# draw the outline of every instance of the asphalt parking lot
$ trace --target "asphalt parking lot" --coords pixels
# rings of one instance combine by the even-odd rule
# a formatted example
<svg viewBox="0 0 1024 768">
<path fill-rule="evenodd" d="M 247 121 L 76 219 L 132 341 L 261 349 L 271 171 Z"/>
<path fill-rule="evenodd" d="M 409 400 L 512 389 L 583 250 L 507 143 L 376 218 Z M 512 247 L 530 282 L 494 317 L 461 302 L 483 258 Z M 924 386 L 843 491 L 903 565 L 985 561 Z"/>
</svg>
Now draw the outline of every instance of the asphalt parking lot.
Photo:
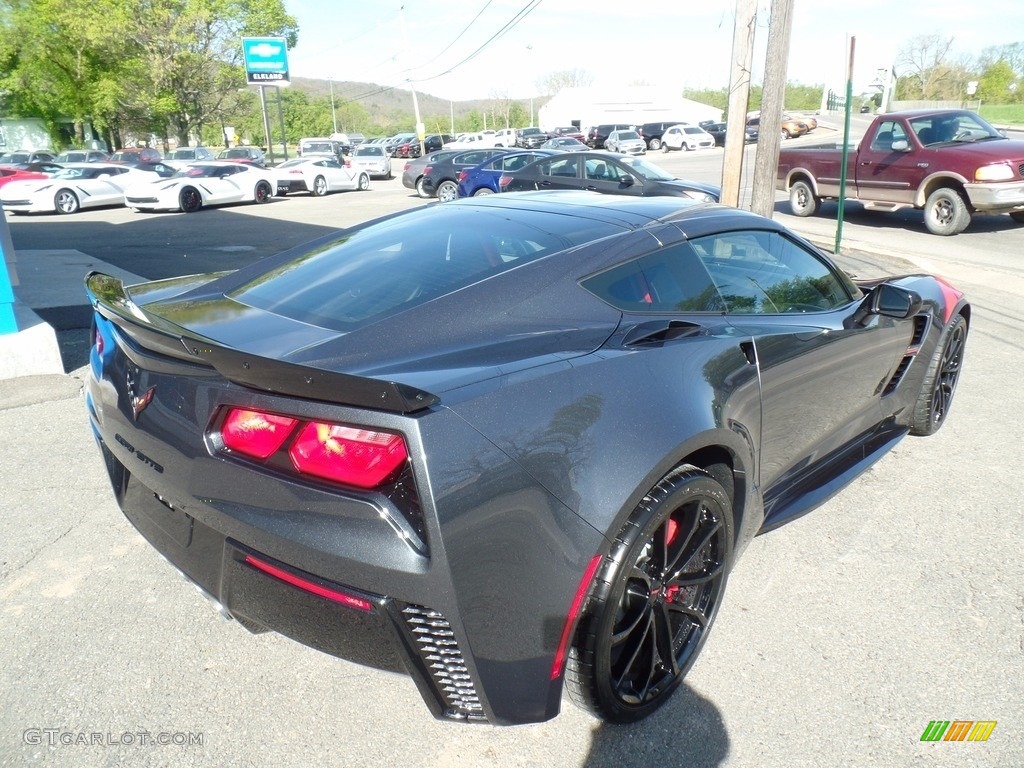
<svg viewBox="0 0 1024 768">
<path fill-rule="evenodd" d="M 859 274 L 935 270 L 966 291 L 975 306 L 966 365 L 950 420 L 935 438 L 906 440 L 848 489 L 808 516 L 754 541 L 739 561 L 708 644 L 674 700 L 647 721 L 626 728 L 601 725 L 565 701 L 561 716 L 546 724 L 508 729 L 432 721 L 410 679 L 344 663 L 273 634 L 251 636 L 235 623 L 224 622 L 131 528 L 114 503 L 88 428 L 80 393 L 79 322 L 63 303 L 53 315 L 67 322 L 69 375 L 42 381 L 0 382 L 0 615 L 0 764 L 262 766 L 822 766 L 1020 766 L 1024 764 L 1024 487 L 1020 474 L 1024 412 L 1018 386 L 1024 369 L 1024 266 L 1024 230 L 1003 217 L 985 217 L 954 239 L 930 236 L 913 213 L 890 217 L 850 210 L 841 265 Z M 397 179 L 374 182 L 370 192 L 276 199 L 272 203 L 185 214 L 140 215 L 118 208 L 70 216 L 10 219 L 18 251 L 78 250 L 82 271 L 101 262 L 149 278 L 236 267 L 329 230 L 423 203 Z M 722 150 L 650 156 L 669 170 L 703 181 L 718 181 Z M 987 742 L 921 742 L 921 735 L 932 720 L 997 722 Z M 826 245 L 834 235 L 834 210 L 804 221 L 788 216 L 780 205 L 778 218 Z"/>
</svg>

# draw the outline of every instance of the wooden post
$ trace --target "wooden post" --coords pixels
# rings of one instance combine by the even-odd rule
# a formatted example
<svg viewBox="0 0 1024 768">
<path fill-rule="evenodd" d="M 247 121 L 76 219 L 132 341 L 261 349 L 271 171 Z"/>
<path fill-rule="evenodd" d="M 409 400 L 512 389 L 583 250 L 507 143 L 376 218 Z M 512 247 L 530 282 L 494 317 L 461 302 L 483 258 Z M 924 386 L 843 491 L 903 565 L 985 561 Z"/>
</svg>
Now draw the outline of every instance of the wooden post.
<svg viewBox="0 0 1024 768">
<path fill-rule="evenodd" d="M 727 115 L 727 123 L 721 184 L 721 202 L 739 208 L 740 187 L 745 139 L 745 125 L 749 98 L 754 36 L 758 0 L 737 0 L 730 79 L 730 88 Z"/>
<path fill-rule="evenodd" d="M 786 68 L 789 52 L 793 0 L 772 0 L 772 14 L 770 19 L 762 107 L 760 115 L 759 138 L 755 161 L 752 202 L 751 211 L 770 218 L 774 210 L 776 181 L 786 83 Z"/>
</svg>

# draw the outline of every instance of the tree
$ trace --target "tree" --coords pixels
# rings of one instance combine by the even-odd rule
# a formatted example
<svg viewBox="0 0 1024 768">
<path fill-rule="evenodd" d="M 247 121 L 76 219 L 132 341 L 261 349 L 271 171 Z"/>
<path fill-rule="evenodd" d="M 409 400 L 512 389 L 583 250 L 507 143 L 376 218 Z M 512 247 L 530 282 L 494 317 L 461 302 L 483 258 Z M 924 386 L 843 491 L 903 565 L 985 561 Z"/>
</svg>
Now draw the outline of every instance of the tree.
<svg viewBox="0 0 1024 768">
<path fill-rule="evenodd" d="M 109 130 L 111 143 L 120 146 L 119 132 L 166 135 L 171 129 L 187 142 L 190 134 L 200 135 L 205 122 L 221 123 L 245 81 L 241 65 L 241 36 L 280 36 L 294 46 L 297 34 L 296 21 L 287 13 L 281 0 L 0 0 L 0 74 L 0 90 L 9 91 L 8 104 L 21 113 L 43 117 L 54 125 L 62 119 L 72 119 L 80 126 L 87 121 Z"/>
<path fill-rule="evenodd" d="M 578 69 L 555 71 L 543 76 L 536 81 L 535 85 L 541 94 L 551 96 L 556 94 L 565 88 L 590 86 L 593 82 L 593 76 L 585 70 Z"/>
<path fill-rule="evenodd" d="M 895 68 L 900 74 L 897 84 L 897 97 L 903 99 L 939 100 L 961 98 L 967 77 L 967 68 L 963 63 L 956 60 L 952 53 L 954 37 L 946 38 L 933 34 L 915 36 L 900 50 L 895 62 Z"/>
<path fill-rule="evenodd" d="M 998 60 L 990 65 L 983 71 L 978 80 L 978 88 L 976 98 L 989 103 L 1008 103 L 1016 101 L 1017 77 L 1011 65 L 1006 60 Z"/>
</svg>

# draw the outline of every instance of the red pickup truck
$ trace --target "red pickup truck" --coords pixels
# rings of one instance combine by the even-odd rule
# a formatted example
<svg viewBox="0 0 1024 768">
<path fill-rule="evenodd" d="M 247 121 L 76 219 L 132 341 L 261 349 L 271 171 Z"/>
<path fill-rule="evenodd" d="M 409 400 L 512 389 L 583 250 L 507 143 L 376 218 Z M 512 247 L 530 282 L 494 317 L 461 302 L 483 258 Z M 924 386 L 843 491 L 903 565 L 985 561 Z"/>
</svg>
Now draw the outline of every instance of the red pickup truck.
<svg viewBox="0 0 1024 768">
<path fill-rule="evenodd" d="M 967 110 L 916 110 L 877 115 L 856 149 L 850 149 L 847 167 L 846 198 L 861 201 L 867 210 L 892 211 L 908 208 L 922 209 L 927 230 L 938 235 L 956 235 L 969 225 L 973 213 L 1008 213 L 1016 223 L 1024 223 L 1024 141 L 1009 140 L 977 115 Z M 811 216 L 824 198 L 838 199 L 842 148 L 785 148 L 780 151 L 776 188 L 789 193 L 791 210 L 796 216 Z"/>
</svg>

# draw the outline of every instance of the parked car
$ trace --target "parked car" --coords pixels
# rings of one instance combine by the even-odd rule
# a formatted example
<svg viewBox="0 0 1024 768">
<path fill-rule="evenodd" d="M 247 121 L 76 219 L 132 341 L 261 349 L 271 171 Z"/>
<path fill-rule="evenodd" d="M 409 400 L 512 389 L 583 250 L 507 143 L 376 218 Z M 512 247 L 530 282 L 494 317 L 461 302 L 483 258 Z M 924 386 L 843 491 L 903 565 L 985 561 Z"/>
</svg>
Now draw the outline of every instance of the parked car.
<svg viewBox="0 0 1024 768">
<path fill-rule="evenodd" d="M 459 134 L 452 140 L 444 143 L 443 148 L 450 149 L 468 149 L 491 148 L 495 148 L 495 135 L 493 131 L 487 132 L 482 131 L 480 132 Z"/>
<path fill-rule="evenodd" d="M 473 167 L 496 155 L 508 153 L 510 149 L 490 147 L 464 150 L 437 160 L 425 166 L 417 191 L 423 190 L 429 196 L 436 196 L 440 202 L 450 202 L 458 198 L 458 184 L 459 172 L 468 167 Z"/>
<path fill-rule="evenodd" d="M 807 128 L 807 132 L 813 132 L 818 126 L 817 120 L 814 116 L 808 115 L 797 115 L 783 114 L 783 120 L 789 119 L 804 123 Z"/>
<path fill-rule="evenodd" d="M 157 149 L 149 147 L 121 148 L 111 155 L 109 162 L 114 163 L 134 164 L 143 163 L 152 163 L 161 161 L 164 157 Z"/>
<path fill-rule="evenodd" d="M 538 127 L 525 127 L 517 131 L 516 146 L 520 148 L 531 149 L 539 147 L 550 138 L 547 133 Z"/>
<path fill-rule="evenodd" d="M 252 165 L 229 161 L 199 161 L 186 166 L 169 178 L 153 182 L 147 181 L 133 184 L 124 191 L 124 204 L 136 211 L 180 211 L 191 213 L 206 207 L 235 203 L 266 203 L 274 196 L 275 180 L 269 171 Z"/>
<path fill-rule="evenodd" d="M 605 142 L 605 149 L 612 152 L 637 155 L 646 153 L 646 143 L 635 130 L 617 130 L 610 132 Z"/>
<path fill-rule="evenodd" d="M 29 150 L 19 150 L 0 154 L 0 165 L 10 166 L 8 167 L 22 166 L 29 163 L 45 161 L 52 162 L 56 162 L 56 154 L 47 150 Z"/>
<path fill-rule="evenodd" d="M 84 208 L 123 205 L 126 188 L 138 181 L 149 181 L 172 175 L 174 170 L 164 165 L 144 164 L 138 167 L 125 164 L 103 163 L 68 163 L 47 178 L 12 182 L 0 187 L 0 202 L 8 213 L 22 213 L 55 212 L 61 214 L 72 214 Z M 147 168 L 161 168 L 158 172 Z"/>
<path fill-rule="evenodd" d="M 358 168 L 367 172 L 371 178 L 392 179 L 391 160 L 384 147 L 378 144 L 363 143 L 354 147 L 351 162 L 352 168 Z"/>
<path fill-rule="evenodd" d="M 315 196 L 321 196 L 337 191 L 367 190 L 370 186 L 370 172 L 356 163 L 329 157 L 312 156 L 288 160 L 271 170 L 275 181 L 276 194 L 281 195 L 297 192 L 308 192 Z"/>
<path fill-rule="evenodd" d="M 196 147 L 179 147 L 169 153 L 165 158 L 171 161 L 188 162 L 212 160 L 216 159 L 216 154 L 212 149 L 205 147 L 198 146 Z"/>
<path fill-rule="evenodd" d="M 443 206 L 421 206 L 338 232 L 241 270 L 127 286 L 115 277 L 92 272 L 85 282 L 94 315 L 83 402 L 112 497 L 135 529 L 225 614 L 252 632 L 271 630 L 335 656 L 409 674 L 433 716 L 509 725 L 548 720 L 558 714 L 564 693 L 607 722 L 627 723 L 652 715 L 680 689 L 710 637 L 735 564 L 754 538 L 816 508 L 851 484 L 897 444 L 902 454 L 893 472 L 928 474 L 930 457 L 902 438 L 935 433 L 948 420 L 963 363 L 972 308 L 946 281 L 920 274 L 854 282 L 820 250 L 776 222 L 745 211 L 666 198 L 607 200 L 582 192 L 473 197 Z M 614 734 L 636 753 L 656 730 L 681 731 L 679 711 L 644 730 Z M 222 654 L 236 679 L 262 680 L 259 654 Z M 859 558 L 882 546 L 888 559 L 918 533 L 895 521 L 900 537 L 871 536 Z M 385 696 L 371 672 L 359 667 L 363 696 L 376 702 Z M 741 643 L 771 630 L 745 619 L 744 631 L 716 638 Z M 332 701 L 331 717 L 351 720 L 365 701 Z M 875 618 L 828 630 L 853 634 L 880 631 Z M 104 620 L 115 625 L 136 618 L 127 602 Z M 177 576 L 156 563 L 147 577 L 177 584 Z M 180 607 L 159 617 L 173 637 Z M 273 655 L 301 654 L 282 643 Z M 124 558 L 112 557 L 105 567 L 125 568 Z M 779 576 L 769 588 L 787 591 Z"/>
<path fill-rule="evenodd" d="M 807 133 L 809 131 L 807 124 L 801 121 L 784 117 L 780 129 L 780 136 L 782 140 L 799 137 Z M 749 127 L 754 127 L 760 130 L 760 116 L 749 118 L 746 124 Z"/>
<path fill-rule="evenodd" d="M 517 146 L 517 134 L 515 129 L 510 128 L 495 130 L 494 145 L 495 147 L 511 148 Z"/>
<path fill-rule="evenodd" d="M 360 132 L 349 132 L 347 135 L 347 143 L 352 151 L 367 139 L 364 134 Z"/>
<path fill-rule="evenodd" d="M 716 146 L 724 146 L 727 129 L 727 123 L 721 122 L 708 121 L 700 123 L 699 126 L 709 133 L 714 138 Z"/>
<path fill-rule="evenodd" d="M 617 154 L 605 151 L 589 152 L 566 153 L 536 161 L 516 171 L 503 173 L 498 186 L 504 192 L 555 189 L 589 190 L 609 194 L 637 196 L 669 195 L 717 203 L 721 190 L 716 186 L 698 182 L 678 179 L 644 158 Z"/>
<path fill-rule="evenodd" d="M 847 152 L 847 186 L 841 189 L 838 180 L 844 154 L 842 148 L 783 148 L 779 154 L 776 188 L 789 194 L 792 214 L 803 217 L 814 215 L 824 199 L 837 199 L 841 193 L 860 202 L 866 209 L 890 212 L 914 208 L 922 211 L 926 228 L 933 234 L 945 236 L 957 235 L 970 225 L 973 213 L 1008 214 L 1016 223 L 1024 223 L 1024 141 L 1008 139 L 977 114 L 965 110 L 921 109 L 876 115 L 855 150 Z"/>
<path fill-rule="evenodd" d="M 627 124 L 620 123 L 616 124 L 603 124 L 592 127 L 587 133 L 585 142 L 591 149 L 601 149 L 605 148 L 605 142 L 608 136 L 612 131 L 619 130 L 628 130 L 633 129 L 633 126 Z"/>
<path fill-rule="evenodd" d="M 251 146 L 235 146 L 237 147 L 228 148 L 218 153 L 217 160 L 227 161 L 256 166 L 260 168 L 265 168 L 265 156 L 263 150 L 259 148 Z"/>
<path fill-rule="evenodd" d="M 441 150 L 407 161 L 403 167 L 402 182 L 404 187 L 415 190 L 418 196 L 427 199 L 430 195 L 423 186 L 423 171 L 430 164 L 460 151 L 461 150 Z"/>
<path fill-rule="evenodd" d="M 714 148 L 716 144 L 715 137 L 699 126 L 691 125 L 680 125 L 671 127 L 665 131 L 661 138 L 663 151 L 678 150 L 690 151 L 694 150 Z"/>
<path fill-rule="evenodd" d="M 385 145 L 392 157 L 396 157 L 396 148 L 401 145 L 416 139 L 417 135 L 414 133 L 399 133 L 389 138 L 385 141 Z"/>
<path fill-rule="evenodd" d="M 346 145 L 340 141 L 324 137 L 312 137 L 300 139 L 297 149 L 297 155 L 300 157 L 326 157 L 341 160 L 345 152 Z"/>
<path fill-rule="evenodd" d="M 54 158 L 54 162 L 60 163 L 79 162 L 109 162 L 111 155 L 103 150 L 85 149 L 70 149 L 60 153 Z"/>
<path fill-rule="evenodd" d="M 585 144 L 586 135 L 581 129 L 575 126 L 559 126 L 548 131 L 549 138 L 558 138 L 563 137 L 574 138 Z"/>
<path fill-rule="evenodd" d="M 648 148 L 652 151 L 656 151 L 661 149 L 662 141 L 662 136 L 667 129 L 676 125 L 688 125 L 688 121 L 676 120 L 669 120 L 667 121 L 658 121 L 645 123 L 638 127 L 637 131 L 646 143 Z"/>
<path fill-rule="evenodd" d="M 563 136 L 549 139 L 542 144 L 540 148 L 567 152 L 582 151 L 588 151 L 589 147 L 578 139 L 567 136 Z"/>
<path fill-rule="evenodd" d="M 494 156 L 471 168 L 465 168 L 458 173 L 458 197 L 479 196 L 499 192 L 498 183 L 503 173 L 515 171 L 540 158 L 558 154 L 558 150 L 540 148 L 531 150 L 518 150 Z"/>
<path fill-rule="evenodd" d="M 6 166 L 0 166 L 0 186 L 16 181 L 37 180 L 49 178 L 50 173 L 34 170 L 29 170 Z M 59 171 L 59 166 L 54 168 Z"/>
</svg>

